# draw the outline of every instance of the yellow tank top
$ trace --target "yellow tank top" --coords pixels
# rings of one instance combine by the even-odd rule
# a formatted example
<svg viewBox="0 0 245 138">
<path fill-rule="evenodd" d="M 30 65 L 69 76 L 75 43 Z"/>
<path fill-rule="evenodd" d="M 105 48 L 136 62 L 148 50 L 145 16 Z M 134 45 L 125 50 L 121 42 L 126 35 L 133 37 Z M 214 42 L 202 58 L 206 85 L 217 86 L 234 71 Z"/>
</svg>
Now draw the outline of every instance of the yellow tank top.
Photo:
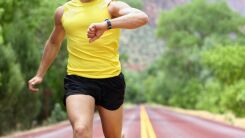
<svg viewBox="0 0 245 138">
<path fill-rule="evenodd" d="M 120 29 L 112 29 L 105 32 L 100 38 L 90 44 L 87 35 L 87 30 L 89 26 L 93 23 L 97 23 L 102 22 L 106 19 L 111 19 L 108 9 L 107 3 L 103 0 L 94 0 L 87 3 L 83 3 L 78 0 L 72 0 L 64 4 L 64 12 L 62 18 L 62 24 L 66 33 L 67 41 L 68 58 L 67 71 L 67 75 L 76 75 L 89 78 L 108 78 L 119 75 L 121 71 L 121 65 L 119 59 L 119 55 L 118 48 L 119 50 L 119 45 Z"/>
</svg>

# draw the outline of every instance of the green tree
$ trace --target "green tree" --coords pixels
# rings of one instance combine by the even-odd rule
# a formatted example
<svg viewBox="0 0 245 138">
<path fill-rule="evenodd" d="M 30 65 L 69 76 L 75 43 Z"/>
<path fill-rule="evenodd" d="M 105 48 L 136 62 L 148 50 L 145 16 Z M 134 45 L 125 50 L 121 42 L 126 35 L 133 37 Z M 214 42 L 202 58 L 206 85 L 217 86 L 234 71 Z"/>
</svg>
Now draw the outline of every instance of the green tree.
<svg viewBox="0 0 245 138">
<path fill-rule="evenodd" d="M 218 80 L 221 85 L 220 90 L 216 90 L 215 92 L 216 96 L 214 97 L 210 97 L 210 99 L 217 99 L 216 103 L 212 103 L 215 104 L 212 106 L 219 105 L 220 110 L 216 110 L 221 112 L 226 111 L 231 111 L 237 115 L 240 116 L 245 116 L 245 111 L 243 107 L 245 106 L 244 98 L 244 90 L 245 68 L 245 47 L 236 45 L 234 46 L 218 46 L 212 49 L 205 51 L 202 55 L 202 59 L 206 69 L 207 70 L 209 71 L 209 75 L 213 77 L 214 79 Z M 206 91 L 210 91 L 209 87 L 205 87 Z M 204 101 L 202 105 L 207 104 L 209 103 Z"/>
<path fill-rule="evenodd" d="M 222 96 L 221 103 L 220 103 L 222 107 L 226 110 L 230 112 L 232 112 L 236 115 L 240 117 L 245 117 L 245 84 L 245 79 L 238 81 L 234 84 L 225 88 L 224 95 Z"/>
<path fill-rule="evenodd" d="M 0 135 L 7 132 L 12 129 L 18 128 L 19 129 L 28 128 L 32 126 L 33 121 L 39 120 L 41 121 L 48 117 L 42 115 L 45 107 L 49 107 L 47 113 L 49 116 L 55 102 L 51 102 L 57 100 L 53 97 L 64 95 L 60 89 L 59 93 L 54 92 L 51 96 L 50 104 L 43 104 L 47 91 L 52 91 L 51 87 L 57 87 L 62 90 L 63 80 L 57 78 L 58 82 L 53 80 L 60 74 L 64 74 L 65 68 L 63 65 L 65 64 L 64 59 L 65 58 L 64 53 L 59 56 L 58 61 L 52 68 L 54 75 L 47 78 L 39 93 L 37 94 L 33 94 L 29 92 L 26 86 L 27 81 L 35 74 L 38 67 L 45 41 L 52 30 L 53 22 L 54 9 L 66 1 L 64 0 L 56 0 L 51 2 L 47 0 L 41 1 L 36 0 L 28 1 L 0 1 L 0 52 L 1 56 L 0 61 L 0 93 L 1 97 L 0 104 L 0 112 L 5 114 L 0 114 Z"/>
<path fill-rule="evenodd" d="M 163 103 L 186 108 L 196 108 L 202 107 L 203 103 L 198 105 L 203 96 L 215 95 L 215 92 L 211 92 L 213 86 L 206 85 L 206 82 L 213 78 L 218 81 L 215 76 L 220 74 L 212 74 L 210 69 L 207 69 L 202 61 L 202 55 L 203 51 L 211 50 L 215 45 L 231 45 L 238 44 L 242 45 L 245 44 L 245 34 L 241 28 L 245 22 L 245 18 L 230 10 L 226 3 L 218 1 L 216 2 L 208 2 L 204 0 L 194 0 L 193 2 L 180 6 L 173 10 L 162 12 L 158 20 L 157 33 L 158 36 L 166 41 L 167 46 L 164 52 L 156 63 L 147 71 L 148 77 L 146 80 L 148 88 L 147 91 L 150 91 L 152 96 L 147 96 L 150 97 L 159 96 L 163 101 L 159 103 Z M 241 76 L 244 69 L 240 68 L 236 71 L 232 71 L 232 67 L 229 68 L 225 71 L 229 70 L 230 76 L 226 76 L 230 81 L 234 80 L 227 77 L 232 76 L 233 79 L 239 76 L 235 75 L 230 75 L 235 72 Z M 226 62 L 221 56 L 220 61 L 216 60 L 211 63 L 215 63 L 212 68 L 213 68 L 221 62 Z M 235 60 L 240 59 L 244 59 L 243 55 L 240 54 Z M 225 84 L 221 83 L 219 90 L 223 90 Z M 216 101 L 220 101 L 221 97 L 218 99 L 213 99 L 213 103 Z M 216 57 L 214 53 L 218 51 L 214 51 L 212 56 Z M 224 58 L 227 55 L 221 54 Z M 212 103 L 212 105 L 217 107 L 218 106 Z M 230 49 L 225 51 L 229 53 Z M 241 67 L 240 63 L 236 63 Z M 206 86 L 210 86 L 209 90 Z M 237 49 L 232 51 L 239 51 Z M 216 73 L 216 70 L 212 71 Z M 218 72 L 221 74 L 224 72 Z"/>
<path fill-rule="evenodd" d="M 195 108 L 198 109 L 210 111 L 216 113 L 224 113 L 225 111 L 221 103 L 222 96 L 224 96 L 223 91 L 224 93 L 224 85 L 218 80 L 213 78 L 212 80 L 210 77 L 210 79 L 205 82 L 204 81 L 203 88 L 198 98 L 198 102 L 196 104 Z"/>
<path fill-rule="evenodd" d="M 56 103 L 53 110 L 51 115 L 49 119 L 48 120 L 49 123 L 57 123 L 57 122 L 65 120 L 67 118 L 66 114 L 62 109 L 59 103 Z"/>
<path fill-rule="evenodd" d="M 34 62 L 37 56 L 34 51 L 30 51 L 32 50 L 26 48 L 32 44 L 32 42 L 25 42 L 31 40 L 32 35 L 24 33 L 21 29 L 28 28 L 31 33 L 31 28 L 25 27 L 29 24 L 23 22 L 27 21 L 25 19 L 26 16 L 30 16 L 31 10 L 30 8 L 21 9 L 24 7 L 32 7 L 33 8 L 38 5 L 39 1 L 35 0 L 31 2 L 21 1 L 0 1 L 0 21 L 1 19 L 0 26 L 0 36 L 1 40 L 0 47 L 0 51 L 2 56 L 0 65 L 1 75 L 1 81 L 0 96 L 1 94 L 0 109 L 1 113 L 5 113 L 0 115 L 1 125 L 0 134 L 6 133 L 10 129 L 16 128 L 18 126 L 21 128 L 28 126 L 30 126 L 39 111 L 40 103 L 39 105 L 38 95 L 32 95 L 26 92 L 25 81 L 26 83 L 26 76 L 23 72 L 25 69 L 31 72 L 27 66 L 30 65 L 35 66 Z M 29 64 L 23 64 L 22 60 L 23 61 L 27 60 L 27 58 L 31 60 Z M 28 111 L 32 111 L 32 114 L 27 115 Z M 17 21 L 21 24 L 16 24 Z M 20 25 L 25 25 L 23 27 Z"/>
<path fill-rule="evenodd" d="M 1 100 L 0 108 L 1 112 L 0 117 L 1 122 L 0 129 L 0 134 L 2 134 L 3 133 L 5 129 L 8 129 L 12 127 L 10 126 L 15 126 L 15 116 L 14 112 L 17 112 L 16 107 L 18 103 L 18 98 L 21 94 L 20 93 L 24 86 L 24 79 L 20 71 L 20 65 L 16 62 L 16 58 L 15 54 L 13 50 L 9 45 L 7 46 L 2 46 L 1 44 L 0 51 L 1 56 L 0 60 L 1 80 L 1 84 L 0 89 L 1 93 L 0 94 L 0 102 Z"/>
<path fill-rule="evenodd" d="M 245 47 L 243 46 L 228 46 L 222 47 L 224 46 L 219 46 L 209 50 L 205 51 L 202 55 L 203 57 L 202 59 L 205 65 L 217 79 L 219 79 L 222 83 L 227 84 L 232 84 L 237 81 L 245 78 Z"/>
<path fill-rule="evenodd" d="M 146 101 L 143 92 L 144 87 L 142 85 L 143 82 L 142 81 L 141 76 L 138 76 L 141 74 L 137 74 L 133 72 L 128 71 L 124 71 L 125 79 L 127 87 L 126 85 L 125 100 L 126 98 L 127 102 L 136 103 L 141 103 Z"/>
</svg>

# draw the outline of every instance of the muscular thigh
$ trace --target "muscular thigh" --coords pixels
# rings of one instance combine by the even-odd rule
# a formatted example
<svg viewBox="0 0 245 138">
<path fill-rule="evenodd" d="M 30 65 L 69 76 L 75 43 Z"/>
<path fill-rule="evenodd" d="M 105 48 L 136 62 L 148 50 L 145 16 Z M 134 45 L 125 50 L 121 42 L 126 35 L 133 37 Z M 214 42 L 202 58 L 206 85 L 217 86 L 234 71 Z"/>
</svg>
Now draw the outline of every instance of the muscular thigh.
<svg viewBox="0 0 245 138">
<path fill-rule="evenodd" d="M 94 98 L 88 95 L 76 94 L 78 95 L 71 95 L 66 98 L 66 105 L 68 117 L 73 127 L 75 123 L 79 123 L 83 125 L 85 125 L 91 128 L 92 127 L 93 119 L 94 110 L 95 104 Z"/>
<path fill-rule="evenodd" d="M 98 106 L 99 113 L 101 118 L 103 129 L 104 134 L 106 138 L 121 138 L 122 124 L 123 112 L 123 108 L 122 106 L 119 108 L 115 110 L 109 110 L 101 106 Z"/>
</svg>

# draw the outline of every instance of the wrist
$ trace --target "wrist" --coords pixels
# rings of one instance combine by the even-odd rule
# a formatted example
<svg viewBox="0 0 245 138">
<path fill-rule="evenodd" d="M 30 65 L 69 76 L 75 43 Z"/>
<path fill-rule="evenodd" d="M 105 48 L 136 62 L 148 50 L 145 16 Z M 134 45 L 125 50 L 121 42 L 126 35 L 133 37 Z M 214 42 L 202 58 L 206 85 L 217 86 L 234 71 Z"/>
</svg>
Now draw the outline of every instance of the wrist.
<svg viewBox="0 0 245 138">
<path fill-rule="evenodd" d="M 105 21 L 107 29 L 108 30 L 112 29 L 112 24 L 110 20 L 109 19 L 105 19 Z"/>
<path fill-rule="evenodd" d="M 39 73 L 38 72 L 35 76 L 42 79 L 44 78 L 44 74 Z"/>
<path fill-rule="evenodd" d="M 107 25 L 107 23 L 106 22 L 102 22 L 102 25 L 104 30 L 108 30 Z"/>
</svg>

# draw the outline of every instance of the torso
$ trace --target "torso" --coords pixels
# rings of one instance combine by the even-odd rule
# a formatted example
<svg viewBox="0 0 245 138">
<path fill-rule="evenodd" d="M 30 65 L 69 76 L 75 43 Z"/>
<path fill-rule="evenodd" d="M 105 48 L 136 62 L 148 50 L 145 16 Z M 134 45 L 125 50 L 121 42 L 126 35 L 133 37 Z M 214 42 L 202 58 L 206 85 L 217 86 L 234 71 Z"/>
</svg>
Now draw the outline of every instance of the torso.
<svg viewBox="0 0 245 138">
<path fill-rule="evenodd" d="M 87 3 L 83 3 L 78 0 L 72 0 L 63 5 L 63 15 L 61 21 L 67 37 L 67 48 L 69 55 L 68 61 L 67 70 L 68 75 L 76 75 L 84 77 L 93 78 L 107 78 L 111 77 L 116 76 L 121 73 L 121 66 L 119 60 L 119 51 L 118 53 L 120 30 L 118 29 L 114 29 L 106 31 L 99 39 L 90 44 L 86 34 L 88 28 L 90 24 L 99 22 L 103 22 L 106 18 L 111 18 L 110 12 L 108 8 L 108 1 L 102 0 L 95 0 L 91 2 Z"/>
</svg>

